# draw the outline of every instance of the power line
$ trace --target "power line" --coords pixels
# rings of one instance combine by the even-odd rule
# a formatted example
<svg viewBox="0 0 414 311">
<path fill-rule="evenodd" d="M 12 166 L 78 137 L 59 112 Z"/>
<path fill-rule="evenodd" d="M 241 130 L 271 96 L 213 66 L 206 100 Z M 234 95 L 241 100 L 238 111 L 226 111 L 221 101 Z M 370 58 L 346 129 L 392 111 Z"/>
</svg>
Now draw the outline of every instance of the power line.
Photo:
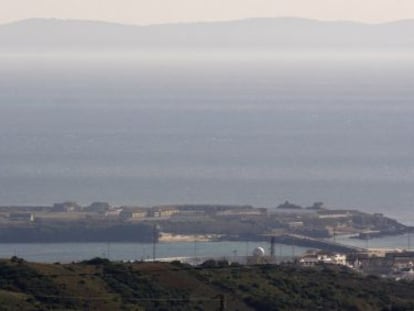
<svg viewBox="0 0 414 311">
<path fill-rule="evenodd" d="M 221 301 L 220 297 L 215 298 L 195 297 L 188 298 L 126 298 L 127 301 L 132 301 L 141 302 L 150 301 L 150 302 L 154 301 L 177 302 L 200 301 Z M 89 300 L 95 301 L 110 300 L 119 295 L 108 296 L 106 297 L 94 297 L 74 296 L 70 296 L 48 295 L 39 295 L 33 294 L 34 297 L 39 298 L 62 299 L 62 300 L 66 299 Z"/>
</svg>

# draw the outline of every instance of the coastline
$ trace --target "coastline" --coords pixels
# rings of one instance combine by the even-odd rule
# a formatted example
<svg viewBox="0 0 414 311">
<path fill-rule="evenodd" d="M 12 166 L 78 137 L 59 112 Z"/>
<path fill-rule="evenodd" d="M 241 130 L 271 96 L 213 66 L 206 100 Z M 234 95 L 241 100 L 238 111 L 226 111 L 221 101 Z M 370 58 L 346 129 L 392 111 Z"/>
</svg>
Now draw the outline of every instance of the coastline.
<svg viewBox="0 0 414 311">
<path fill-rule="evenodd" d="M 218 240 L 222 235 L 212 234 L 196 234 L 192 235 L 176 234 L 161 232 L 159 237 L 158 242 L 162 243 L 166 243 L 187 242 L 213 242 Z"/>
</svg>

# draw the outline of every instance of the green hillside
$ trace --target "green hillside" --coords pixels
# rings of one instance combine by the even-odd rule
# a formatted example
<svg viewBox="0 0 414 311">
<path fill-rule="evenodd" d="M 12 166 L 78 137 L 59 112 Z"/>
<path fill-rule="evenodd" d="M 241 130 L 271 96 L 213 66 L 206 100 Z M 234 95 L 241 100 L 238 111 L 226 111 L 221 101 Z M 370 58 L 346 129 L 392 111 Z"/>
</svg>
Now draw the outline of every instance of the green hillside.
<svg viewBox="0 0 414 311">
<path fill-rule="evenodd" d="M 372 277 L 363 277 L 344 268 L 320 266 L 316 268 L 303 268 L 292 265 L 276 266 L 229 266 L 224 263 L 210 262 L 199 268 L 195 268 L 177 263 L 116 263 L 101 259 L 95 259 L 87 262 L 63 265 L 59 264 L 41 264 L 29 263 L 15 258 L 0 262 L 0 310 L 188 310 L 371 310 L 414 310 L 414 283 L 398 282 Z"/>
</svg>

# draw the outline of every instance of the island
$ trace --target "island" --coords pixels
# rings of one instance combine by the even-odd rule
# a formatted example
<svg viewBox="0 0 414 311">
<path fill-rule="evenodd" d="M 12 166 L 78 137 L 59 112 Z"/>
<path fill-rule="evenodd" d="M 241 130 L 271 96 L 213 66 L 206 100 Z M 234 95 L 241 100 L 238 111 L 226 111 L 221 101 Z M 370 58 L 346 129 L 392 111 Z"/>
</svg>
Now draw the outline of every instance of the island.
<svg viewBox="0 0 414 311">
<path fill-rule="evenodd" d="M 298 236 L 315 239 L 323 239 L 334 238 L 339 235 L 350 235 L 356 238 L 365 239 L 388 235 L 397 235 L 413 231 L 413 228 L 380 214 L 371 214 L 356 210 L 340 210 L 324 207 L 323 202 L 317 202 L 307 207 L 298 206 L 287 201 L 272 208 L 258 208 L 248 205 L 186 204 L 179 205 L 175 204 L 148 207 L 142 206 L 113 206 L 105 202 L 94 202 L 86 206 L 73 202 L 56 203 L 49 206 L 0 206 L 0 243 L 33 242 L 43 243 L 56 242 L 167 242 L 188 241 L 221 241 L 225 240 L 250 241 L 262 241 L 277 238 L 288 244 L 299 242 L 290 240 Z"/>
</svg>

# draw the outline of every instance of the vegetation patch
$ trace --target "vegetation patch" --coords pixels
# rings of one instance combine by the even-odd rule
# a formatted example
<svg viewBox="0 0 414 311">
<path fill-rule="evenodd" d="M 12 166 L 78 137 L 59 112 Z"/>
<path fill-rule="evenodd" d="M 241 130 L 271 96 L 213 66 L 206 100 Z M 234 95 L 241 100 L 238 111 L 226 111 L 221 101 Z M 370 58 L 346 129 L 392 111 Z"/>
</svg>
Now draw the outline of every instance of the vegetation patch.
<svg viewBox="0 0 414 311">
<path fill-rule="evenodd" d="M 0 261 L 0 310 L 175 310 L 219 310 L 225 306 L 230 310 L 371 310 L 414 310 L 414 284 L 406 281 L 400 282 L 374 277 L 364 277 L 346 268 L 320 265 L 313 268 L 305 268 L 293 265 L 282 265 L 232 266 L 227 263 L 210 261 L 199 267 L 193 267 L 176 263 L 120 263 L 98 258 L 76 264 L 62 265 L 34 264 L 28 263 L 18 258 Z"/>
</svg>

